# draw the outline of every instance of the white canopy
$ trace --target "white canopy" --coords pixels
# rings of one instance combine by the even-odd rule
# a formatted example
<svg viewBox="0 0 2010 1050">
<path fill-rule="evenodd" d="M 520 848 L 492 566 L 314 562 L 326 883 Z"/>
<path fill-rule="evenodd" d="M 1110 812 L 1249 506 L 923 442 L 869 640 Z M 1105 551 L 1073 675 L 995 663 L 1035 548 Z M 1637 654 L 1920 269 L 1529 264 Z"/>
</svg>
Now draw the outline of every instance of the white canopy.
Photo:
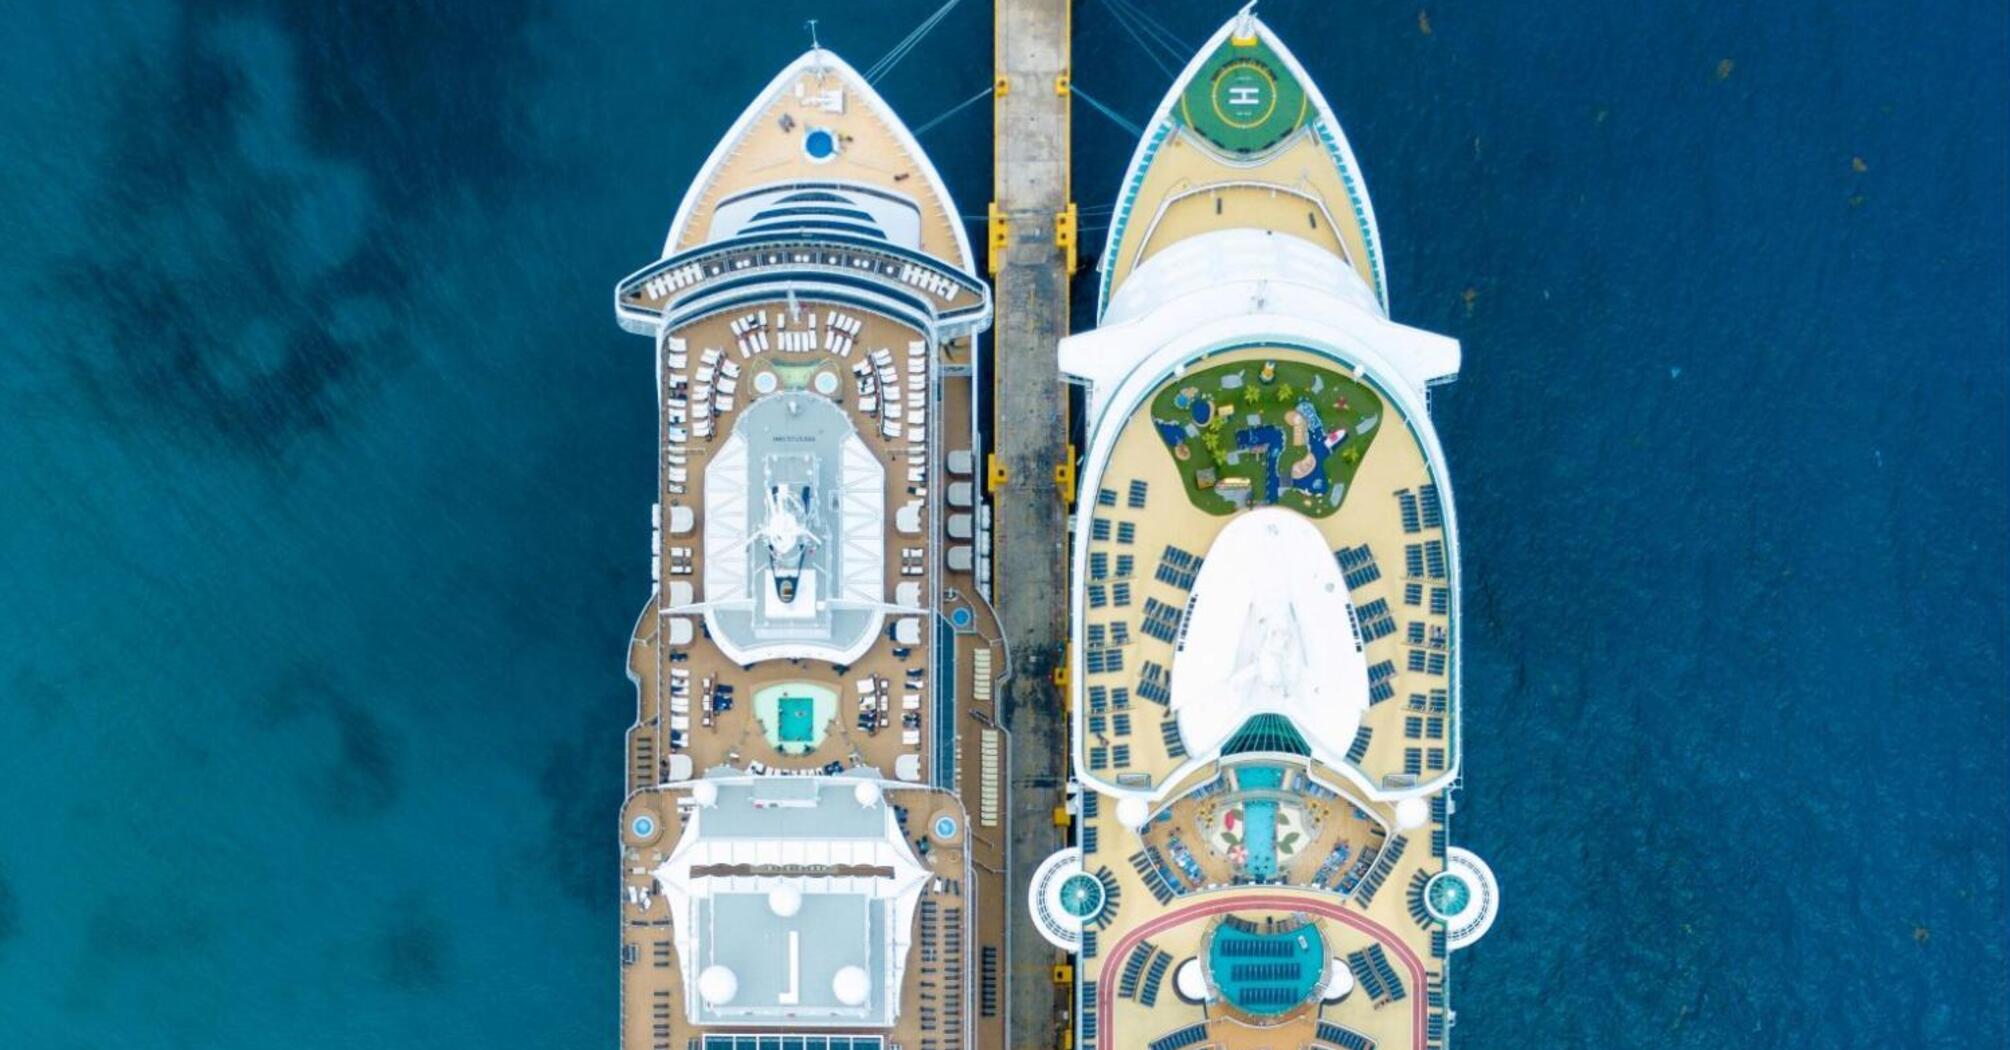
<svg viewBox="0 0 2010 1050">
<path fill-rule="evenodd" d="M 1196 756 L 1213 755 L 1250 717 L 1271 712 L 1289 718 L 1325 765 L 1342 765 L 1368 703 L 1366 660 L 1345 582 L 1322 534 L 1310 519 L 1286 509 L 1267 506 L 1234 518 L 1219 534 L 1207 554 L 1193 589 L 1193 606 L 1181 647 L 1174 654 L 1170 705 L 1188 749 Z"/>
</svg>

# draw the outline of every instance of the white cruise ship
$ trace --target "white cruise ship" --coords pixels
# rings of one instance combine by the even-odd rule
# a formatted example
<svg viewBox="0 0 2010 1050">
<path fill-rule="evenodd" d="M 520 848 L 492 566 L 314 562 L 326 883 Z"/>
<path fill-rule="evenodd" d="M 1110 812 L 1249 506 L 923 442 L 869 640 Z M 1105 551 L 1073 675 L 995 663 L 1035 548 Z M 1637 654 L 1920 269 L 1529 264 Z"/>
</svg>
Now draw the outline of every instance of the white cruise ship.
<svg viewBox="0 0 2010 1050">
<path fill-rule="evenodd" d="M 1422 1050 L 1447 1046 L 1454 1017 L 1448 979 L 1452 954 L 1482 937 L 1499 912 L 1499 891 L 1485 863 L 1450 842 L 1449 823 L 1461 770 L 1459 562 L 1451 481 L 1428 407 L 1431 388 L 1454 378 L 1461 358 L 1456 341 L 1391 321 L 1381 242 L 1359 165 L 1322 93 L 1274 33 L 1246 9 L 1202 46 L 1154 114 L 1122 183 L 1101 264 L 1098 328 L 1065 341 L 1061 367 L 1087 388 L 1087 437 L 1072 544 L 1071 756 L 1075 837 L 1036 874 L 1026 902 L 1038 932 L 1074 957 L 1074 1036 L 1084 1050 Z"/>
<path fill-rule="evenodd" d="M 982 405 L 975 340 L 992 313 L 957 207 L 908 129 L 856 71 L 825 50 L 813 50 L 786 66 L 739 116 L 685 193 L 658 258 L 617 285 L 614 307 L 621 326 L 652 340 L 661 468 L 653 515 L 652 587 L 628 652 L 638 709 L 627 735 L 627 795 L 620 821 L 620 1031 L 623 1050 L 955 1050 L 1005 1045 L 999 945 L 1004 934 L 1003 740 L 992 691 L 1007 666 L 988 595 L 985 510 L 974 467 Z"/>
</svg>

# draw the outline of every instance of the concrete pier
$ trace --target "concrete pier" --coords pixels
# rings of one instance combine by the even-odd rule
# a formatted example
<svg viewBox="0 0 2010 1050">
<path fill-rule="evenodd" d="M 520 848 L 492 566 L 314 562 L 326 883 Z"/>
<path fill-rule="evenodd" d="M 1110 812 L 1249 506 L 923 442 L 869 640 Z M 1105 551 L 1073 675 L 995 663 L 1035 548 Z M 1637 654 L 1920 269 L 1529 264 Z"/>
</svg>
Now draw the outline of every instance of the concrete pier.
<svg viewBox="0 0 2010 1050">
<path fill-rule="evenodd" d="M 1067 393 L 1057 369 L 1058 344 L 1067 331 L 1074 224 L 1069 181 L 1069 0 L 998 0 L 995 7 L 994 192 L 987 242 L 995 289 L 993 456 L 989 475 L 993 497 L 994 600 L 1014 662 L 1002 713 L 1011 735 L 1010 858 L 1012 933 L 1009 955 L 1009 1038 L 1014 1047 L 1059 1046 L 1069 997 L 1052 979 L 1061 957 L 1030 927 L 1024 911 L 1028 881 L 1041 860 L 1063 844 L 1063 829 L 1052 820 L 1066 783 L 1066 717 L 1053 672 L 1062 665 L 1067 612 L 1066 511 L 1056 473 L 1067 458 Z"/>
</svg>

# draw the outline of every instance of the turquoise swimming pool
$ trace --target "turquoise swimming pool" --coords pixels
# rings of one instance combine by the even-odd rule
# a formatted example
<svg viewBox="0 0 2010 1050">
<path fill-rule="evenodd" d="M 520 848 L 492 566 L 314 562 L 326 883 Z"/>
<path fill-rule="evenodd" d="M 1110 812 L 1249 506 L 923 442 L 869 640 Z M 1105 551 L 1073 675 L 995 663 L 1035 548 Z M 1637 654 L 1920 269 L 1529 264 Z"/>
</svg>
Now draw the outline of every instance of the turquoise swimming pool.
<svg viewBox="0 0 2010 1050">
<path fill-rule="evenodd" d="M 1249 874 L 1258 878 L 1271 878 L 1277 874 L 1276 841 L 1276 824 L 1277 804 L 1272 801 L 1252 801 L 1246 805 L 1244 813 L 1246 828 L 1247 869 Z"/>
<path fill-rule="evenodd" d="M 1213 983 L 1231 1004 L 1249 1013 L 1268 1016 L 1283 1013 L 1306 1001 L 1322 985 L 1326 972 L 1327 954 L 1319 928 L 1312 923 L 1287 921 L 1273 926 L 1229 915 L 1216 927 L 1208 948 L 1207 963 Z"/>
<path fill-rule="evenodd" d="M 778 738 L 782 743 L 805 744 L 814 739 L 814 701 L 808 697 L 781 697 L 778 702 Z"/>
<path fill-rule="evenodd" d="M 1263 765 L 1241 767 L 1237 770 L 1236 779 L 1238 788 L 1245 791 L 1254 790 L 1277 790 L 1283 785 L 1284 769 L 1277 766 Z"/>
<path fill-rule="evenodd" d="M 837 709 L 836 691 L 815 683 L 793 682 L 768 686 L 756 692 L 753 699 L 754 714 L 770 744 L 785 754 L 798 755 L 810 753 L 820 746 Z"/>
<path fill-rule="evenodd" d="M 1252 877 L 1267 879 L 1277 875 L 1277 802 L 1270 800 L 1253 800 L 1245 803 L 1244 814 L 1245 827 L 1244 842 L 1247 853 L 1246 869 Z M 1246 791 L 1280 789 L 1283 783 L 1284 771 L 1281 767 L 1266 765 L 1240 767 L 1236 775 L 1238 789 Z"/>
</svg>

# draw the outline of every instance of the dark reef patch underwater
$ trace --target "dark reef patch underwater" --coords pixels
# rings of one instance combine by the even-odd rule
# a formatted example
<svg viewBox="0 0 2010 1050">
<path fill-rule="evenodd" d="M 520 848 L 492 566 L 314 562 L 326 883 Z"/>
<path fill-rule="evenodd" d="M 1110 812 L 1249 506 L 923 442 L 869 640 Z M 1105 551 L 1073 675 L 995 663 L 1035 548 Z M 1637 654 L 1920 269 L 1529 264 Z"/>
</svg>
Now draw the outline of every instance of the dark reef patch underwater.
<svg viewBox="0 0 2010 1050">
<path fill-rule="evenodd" d="M 749 96 L 806 42 L 796 25 L 818 16 L 824 42 L 869 66 L 937 4 L 55 2 L 0 12 L 12 50 L 0 78 L 0 902 L 0 1048 L 262 1048 L 561 1047 L 608 1045 L 615 1025 L 614 831 L 631 690 L 621 671 L 624 638 L 645 596 L 654 420 L 646 349 L 612 323 L 611 283 L 656 252 L 685 182 Z M 2002 4 L 1896 5 L 1435 5 L 1266 0 L 1262 7 L 1333 100 L 1364 167 L 1384 236 L 1396 316 L 1464 340 L 1463 379 L 1436 403 L 1459 499 L 1465 579 L 1466 783 L 1453 833 L 1492 861 L 1505 889 L 1503 920 L 1455 969 L 1458 1047 L 1972 1047 L 2010 1044 L 2005 592 L 2010 535 L 2006 272 L 2010 36 Z M 880 85 L 916 126 L 988 83 L 989 9 L 965 3 Z M 1075 83 L 1128 120 L 1142 121 L 1170 78 L 1100 2 L 1077 4 Z M 1093 243 L 1134 141 L 1087 106 L 1076 108 L 1075 192 Z M 974 105 L 924 138 L 970 215 L 990 197 L 987 110 Z M 1197 44 L 1233 3 L 1151 4 L 1172 35 Z"/>
</svg>

